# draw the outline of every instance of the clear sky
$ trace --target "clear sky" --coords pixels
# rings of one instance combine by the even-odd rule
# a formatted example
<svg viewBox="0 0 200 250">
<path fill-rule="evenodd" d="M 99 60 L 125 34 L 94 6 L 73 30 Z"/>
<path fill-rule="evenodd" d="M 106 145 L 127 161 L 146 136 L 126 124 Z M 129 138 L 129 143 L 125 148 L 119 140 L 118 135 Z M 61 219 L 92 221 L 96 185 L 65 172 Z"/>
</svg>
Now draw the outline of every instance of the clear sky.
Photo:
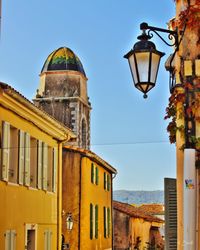
<svg viewBox="0 0 200 250">
<path fill-rule="evenodd" d="M 74 1 L 66 0 L 21 0 L 15 1 L 3 0 L 0 49 L 0 80 L 9 84 L 29 99 L 33 98 L 38 87 L 40 71 L 47 56 L 54 50 L 62 46 L 70 47 L 81 60 L 88 78 L 88 93 L 92 105 L 91 122 L 91 150 L 108 162 L 119 171 L 114 183 L 114 189 L 141 190 L 156 190 L 164 188 L 164 177 L 176 177 L 176 163 L 175 146 L 170 144 L 166 130 L 167 122 L 163 120 L 169 96 L 168 75 L 164 68 L 164 63 L 171 51 L 162 41 L 155 37 L 153 40 L 156 44 L 158 50 L 165 52 L 166 56 L 162 58 L 156 86 L 149 94 L 148 99 L 143 99 L 142 94 L 133 85 L 128 63 L 123 57 L 132 47 L 140 33 L 139 26 L 140 22 L 147 22 L 152 26 L 167 28 L 167 23 L 175 14 L 174 0 L 78 0 Z"/>
</svg>

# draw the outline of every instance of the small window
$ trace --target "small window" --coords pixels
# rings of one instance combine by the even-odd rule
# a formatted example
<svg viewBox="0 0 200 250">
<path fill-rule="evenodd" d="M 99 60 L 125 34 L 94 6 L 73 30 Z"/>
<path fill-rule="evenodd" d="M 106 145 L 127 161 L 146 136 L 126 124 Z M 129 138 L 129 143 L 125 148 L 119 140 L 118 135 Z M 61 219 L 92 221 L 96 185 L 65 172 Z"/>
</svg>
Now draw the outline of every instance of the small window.
<svg viewBox="0 0 200 250">
<path fill-rule="evenodd" d="M 16 231 L 14 230 L 7 230 L 5 234 L 4 233 L 5 239 L 5 250 L 16 250 Z"/>
</svg>

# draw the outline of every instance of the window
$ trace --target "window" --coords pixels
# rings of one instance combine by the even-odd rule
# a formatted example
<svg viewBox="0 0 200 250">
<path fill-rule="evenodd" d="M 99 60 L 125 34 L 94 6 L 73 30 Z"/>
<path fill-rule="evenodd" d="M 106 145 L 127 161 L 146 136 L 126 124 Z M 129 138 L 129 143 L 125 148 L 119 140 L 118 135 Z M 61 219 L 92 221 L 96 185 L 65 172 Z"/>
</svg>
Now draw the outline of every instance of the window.
<svg viewBox="0 0 200 250">
<path fill-rule="evenodd" d="M 3 121 L 2 126 L 2 163 L 1 176 L 2 180 L 8 181 L 10 182 L 17 183 L 18 169 L 18 130 L 7 122 Z"/>
<path fill-rule="evenodd" d="M 87 147 L 87 131 L 86 122 L 84 118 L 82 121 L 82 147 L 85 148 Z"/>
<path fill-rule="evenodd" d="M 10 182 L 17 183 L 18 173 L 18 129 L 10 125 L 10 140 L 9 157 L 9 168 L 8 173 L 9 171 L 8 181 Z"/>
<path fill-rule="evenodd" d="M 93 205 L 91 202 L 90 207 L 90 239 L 98 238 L 98 205 Z"/>
<path fill-rule="evenodd" d="M 44 235 L 44 250 L 52 250 L 52 232 L 49 230 L 45 230 Z"/>
<path fill-rule="evenodd" d="M 104 173 L 104 188 L 105 190 L 110 191 L 111 183 L 111 176 L 105 172 Z"/>
<path fill-rule="evenodd" d="M 91 166 L 91 182 L 94 184 L 98 185 L 99 183 L 99 170 L 97 166 L 96 167 L 94 163 L 92 163 Z"/>
<path fill-rule="evenodd" d="M 105 238 L 109 238 L 110 236 L 110 232 L 111 228 L 110 230 L 111 220 L 110 213 L 110 209 L 111 208 L 107 207 L 102 208 L 104 209 L 103 214 L 104 212 L 104 236 Z"/>
<path fill-rule="evenodd" d="M 16 250 L 16 231 L 14 230 L 7 230 L 5 234 L 4 233 L 5 239 L 5 250 Z"/>
<path fill-rule="evenodd" d="M 49 146 L 45 143 L 39 140 L 37 143 L 38 144 L 37 151 L 37 188 L 40 189 L 46 190 L 52 192 L 56 192 L 57 178 L 57 148 L 53 148 Z"/>
</svg>

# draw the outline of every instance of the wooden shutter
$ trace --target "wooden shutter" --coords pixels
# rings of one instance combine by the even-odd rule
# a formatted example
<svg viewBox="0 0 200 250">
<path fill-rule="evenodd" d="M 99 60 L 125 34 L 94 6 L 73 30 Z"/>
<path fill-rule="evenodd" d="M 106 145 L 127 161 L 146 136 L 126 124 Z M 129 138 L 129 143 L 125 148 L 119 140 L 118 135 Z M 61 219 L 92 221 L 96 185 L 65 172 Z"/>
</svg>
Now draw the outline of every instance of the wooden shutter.
<svg viewBox="0 0 200 250">
<path fill-rule="evenodd" d="M 90 239 L 93 239 L 93 206 L 94 205 L 90 204 Z"/>
<path fill-rule="evenodd" d="M 95 182 L 97 186 L 99 183 L 99 170 L 97 166 L 95 169 Z"/>
<path fill-rule="evenodd" d="M 111 177 L 108 173 L 107 178 L 107 190 L 110 191 L 111 185 Z"/>
<path fill-rule="evenodd" d="M 55 192 L 56 192 L 57 188 L 56 190 L 57 184 L 57 170 L 58 166 L 57 161 L 58 161 L 57 154 L 57 149 L 55 146 L 53 149 L 53 171 L 52 186 L 52 191 Z"/>
<path fill-rule="evenodd" d="M 106 184 L 107 186 L 106 182 L 107 184 L 106 178 L 107 176 L 105 172 L 104 173 L 104 190 L 106 190 Z"/>
<path fill-rule="evenodd" d="M 165 239 L 166 249 L 171 250 L 176 250 L 177 248 L 177 198 L 176 183 L 176 179 L 169 178 L 165 178 L 164 180 L 165 194 Z"/>
<path fill-rule="evenodd" d="M 48 145 L 45 143 L 43 143 L 43 156 L 42 169 L 43 188 L 45 190 L 47 190 L 47 182 L 48 166 Z"/>
<path fill-rule="evenodd" d="M 41 189 L 42 187 L 42 141 L 40 140 L 38 140 L 37 155 L 38 159 L 37 160 L 37 185 L 38 189 Z"/>
<path fill-rule="evenodd" d="M 109 238 L 110 236 L 111 227 L 110 229 L 111 226 L 111 221 L 110 208 L 107 208 L 107 234 Z"/>
<path fill-rule="evenodd" d="M 94 164 L 92 162 L 91 167 L 91 182 L 94 183 Z"/>
<path fill-rule="evenodd" d="M 24 169 L 25 153 L 25 135 L 24 131 L 20 130 L 19 133 L 19 181 L 18 179 L 19 184 L 23 185 L 24 181 Z"/>
<path fill-rule="evenodd" d="M 95 237 L 97 240 L 98 236 L 98 205 L 96 205 L 95 208 Z"/>
<path fill-rule="evenodd" d="M 44 233 L 44 250 L 48 250 L 48 230 L 45 230 Z"/>
<path fill-rule="evenodd" d="M 7 230 L 5 234 L 5 250 L 10 250 L 10 237 L 11 239 L 10 235 L 11 237 L 10 230 Z"/>
<path fill-rule="evenodd" d="M 107 211 L 106 207 L 103 208 L 104 212 L 103 210 L 104 218 L 104 236 L 106 239 L 107 235 Z"/>
<path fill-rule="evenodd" d="M 30 186 L 30 134 L 26 133 L 25 134 L 25 175 L 24 177 L 25 181 L 25 185 Z"/>
<path fill-rule="evenodd" d="M 2 180 L 8 181 L 9 165 L 10 149 L 10 124 L 4 121 L 2 125 L 3 125 L 3 130 L 2 147 L 3 145 L 2 154 Z"/>
<path fill-rule="evenodd" d="M 10 250 L 16 250 L 16 231 L 15 230 L 11 230 L 10 233 Z"/>
</svg>

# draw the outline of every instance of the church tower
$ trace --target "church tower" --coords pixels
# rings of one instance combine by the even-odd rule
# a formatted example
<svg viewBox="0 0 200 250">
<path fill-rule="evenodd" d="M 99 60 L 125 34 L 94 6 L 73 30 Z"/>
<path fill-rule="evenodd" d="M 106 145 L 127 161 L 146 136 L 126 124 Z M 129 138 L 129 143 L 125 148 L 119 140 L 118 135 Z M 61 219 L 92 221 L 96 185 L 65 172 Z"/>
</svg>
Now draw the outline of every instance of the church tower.
<svg viewBox="0 0 200 250">
<path fill-rule="evenodd" d="M 37 91 L 36 98 L 33 100 L 36 106 L 45 111 L 72 130 L 77 136 L 75 142 L 67 143 L 85 149 L 90 149 L 90 117 L 91 105 L 87 93 L 87 78 L 81 62 L 72 50 L 66 47 L 61 47 L 51 53 L 47 58 L 41 70 L 39 88 Z"/>
</svg>

